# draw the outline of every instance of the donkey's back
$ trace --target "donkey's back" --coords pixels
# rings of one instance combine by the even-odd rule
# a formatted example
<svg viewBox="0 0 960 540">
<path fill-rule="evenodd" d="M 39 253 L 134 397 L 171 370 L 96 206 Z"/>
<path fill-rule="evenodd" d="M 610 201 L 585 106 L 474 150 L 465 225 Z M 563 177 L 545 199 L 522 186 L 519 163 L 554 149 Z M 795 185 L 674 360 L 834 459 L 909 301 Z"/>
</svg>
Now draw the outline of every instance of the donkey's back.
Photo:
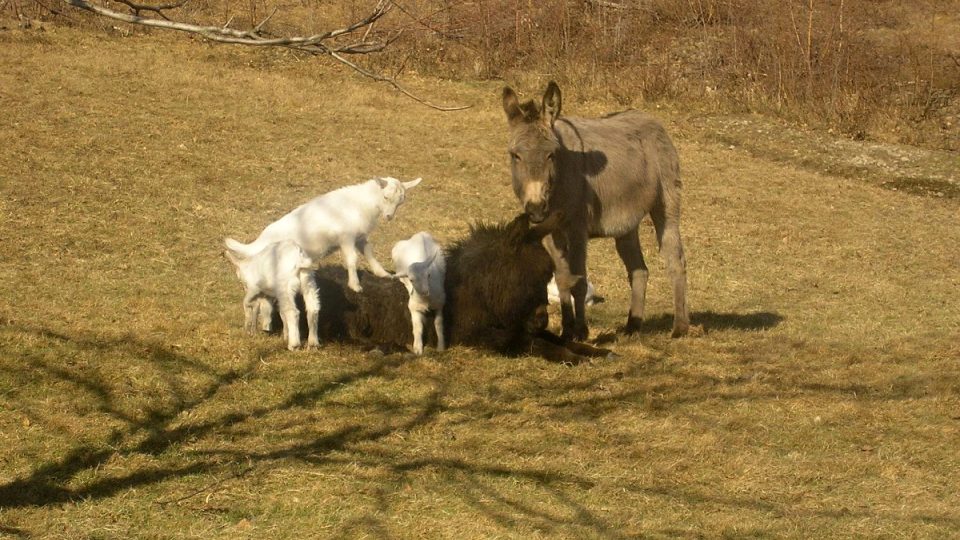
<svg viewBox="0 0 960 540">
<path fill-rule="evenodd" d="M 662 205 L 665 209 L 678 205 L 680 184 L 679 161 L 676 149 L 662 124 L 654 117 L 639 111 L 625 111 L 600 118 L 560 117 L 553 126 L 562 147 L 567 150 L 558 165 L 558 174 L 568 182 L 586 182 L 589 187 L 585 197 L 589 235 L 593 237 L 617 237 L 636 228 L 643 217 Z"/>
</svg>

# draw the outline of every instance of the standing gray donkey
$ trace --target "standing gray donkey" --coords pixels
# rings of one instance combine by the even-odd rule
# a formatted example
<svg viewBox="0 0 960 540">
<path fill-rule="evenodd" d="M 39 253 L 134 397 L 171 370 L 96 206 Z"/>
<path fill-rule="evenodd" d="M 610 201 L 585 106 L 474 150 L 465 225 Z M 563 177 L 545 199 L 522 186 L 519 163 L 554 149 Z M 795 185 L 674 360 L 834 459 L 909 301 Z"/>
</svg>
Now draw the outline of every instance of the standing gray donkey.
<svg viewBox="0 0 960 540">
<path fill-rule="evenodd" d="M 614 237 L 618 254 L 625 264 L 633 296 L 624 331 L 631 334 L 639 330 L 643 316 L 648 273 L 639 242 L 638 227 L 645 214 L 651 216 L 673 290 L 674 308 L 673 337 L 685 335 L 690 327 L 686 298 L 686 268 L 679 228 L 681 185 L 677 152 L 663 126 L 656 119 L 637 111 L 626 111 L 599 118 L 561 117 L 561 92 L 556 82 L 549 82 L 539 106 L 532 100 L 521 103 L 513 90 L 507 86 L 503 91 L 503 106 L 510 128 L 509 152 L 512 165 L 513 188 L 531 222 L 541 222 L 551 212 L 562 211 L 566 218 L 562 230 L 545 238 L 544 244 L 554 261 L 562 314 L 562 336 L 566 339 L 585 340 L 589 333 L 585 314 L 586 274 L 586 245 L 589 238 Z"/>
</svg>

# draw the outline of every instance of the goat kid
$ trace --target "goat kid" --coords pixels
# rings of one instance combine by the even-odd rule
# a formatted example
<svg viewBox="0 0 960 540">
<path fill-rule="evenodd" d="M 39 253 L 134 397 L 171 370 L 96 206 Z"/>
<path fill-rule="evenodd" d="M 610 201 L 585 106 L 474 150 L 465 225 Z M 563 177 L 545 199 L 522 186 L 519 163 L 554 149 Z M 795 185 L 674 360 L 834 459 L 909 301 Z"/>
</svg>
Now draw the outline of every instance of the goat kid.
<svg viewBox="0 0 960 540">
<path fill-rule="evenodd" d="M 556 275 L 555 274 L 547 286 L 548 301 L 552 304 L 556 304 L 560 303 L 560 294 L 556 279 Z M 604 301 L 603 297 L 596 295 L 594 285 L 588 279 L 587 284 L 587 289 L 585 297 L 585 305 L 590 306 Z M 574 278 L 578 280 L 579 276 L 572 276 Z"/>
<path fill-rule="evenodd" d="M 266 227 L 254 242 L 247 245 L 227 237 L 225 244 L 233 252 L 246 258 L 250 258 L 271 243 L 283 241 L 292 241 L 299 245 L 305 254 L 318 262 L 339 247 L 348 273 L 348 286 L 355 292 L 362 291 L 357 271 L 359 252 L 363 254 L 374 274 L 383 277 L 390 275 L 375 258 L 369 236 L 375 228 L 380 217 L 391 220 L 400 206 L 405 202 L 405 191 L 416 186 L 421 182 L 421 177 L 407 183 L 391 177 L 372 179 L 363 183 L 343 187 L 319 196 L 300 206 Z"/>
<path fill-rule="evenodd" d="M 288 349 L 295 350 L 301 347 L 299 326 L 300 316 L 295 300 L 297 293 L 302 294 L 308 322 L 308 333 L 307 348 L 319 347 L 317 326 L 320 304 L 317 286 L 312 270 L 316 265 L 316 261 L 308 256 L 296 243 L 289 240 L 271 243 L 251 256 L 235 250 L 228 243 L 225 253 L 233 265 L 245 291 L 243 303 L 245 315 L 244 327 L 248 333 L 255 333 L 259 313 L 268 321 L 272 315 L 272 300 L 276 299 L 283 324 L 283 330 Z"/>
<path fill-rule="evenodd" d="M 435 329 L 438 339 L 437 350 L 442 352 L 445 348 L 443 310 L 446 296 L 444 288 L 445 272 L 445 260 L 440 247 L 428 232 L 419 232 L 406 240 L 398 241 L 393 247 L 391 253 L 397 278 L 403 283 L 409 294 L 408 307 L 410 311 L 414 341 L 413 350 L 418 355 L 423 353 L 424 347 L 423 342 L 424 324 L 429 313 L 433 312 Z"/>
</svg>

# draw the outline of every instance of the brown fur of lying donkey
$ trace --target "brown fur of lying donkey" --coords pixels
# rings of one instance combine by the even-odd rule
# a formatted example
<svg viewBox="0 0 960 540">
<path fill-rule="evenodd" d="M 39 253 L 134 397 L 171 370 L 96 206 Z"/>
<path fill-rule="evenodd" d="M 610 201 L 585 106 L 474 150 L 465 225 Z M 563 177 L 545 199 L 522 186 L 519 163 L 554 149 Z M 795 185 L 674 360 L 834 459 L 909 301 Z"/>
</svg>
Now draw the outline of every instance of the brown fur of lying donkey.
<svg viewBox="0 0 960 540">
<path fill-rule="evenodd" d="M 555 362 L 577 365 L 594 357 L 611 357 L 611 351 L 586 344 L 566 341 L 548 331 L 546 286 L 553 272 L 552 260 L 542 244 L 543 238 L 560 227 L 561 217 L 558 213 L 538 225 L 531 226 L 526 215 L 522 214 L 507 224 L 476 224 L 467 237 L 454 243 L 445 256 L 446 262 L 444 318 L 448 344 L 471 347 L 508 356 L 533 355 Z M 405 287 L 395 278 L 382 278 L 361 272 L 364 288 L 360 294 L 347 287 L 346 271 L 339 267 L 323 266 L 315 274 L 323 309 L 320 316 L 319 331 L 322 340 L 353 342 L 389 350 L 406 349 L 411 341 L 411 319 Z M 436 344 L 436 336 L 429 331 L 433 326 L 427 324 L 425 341 Z"/>
</svg>

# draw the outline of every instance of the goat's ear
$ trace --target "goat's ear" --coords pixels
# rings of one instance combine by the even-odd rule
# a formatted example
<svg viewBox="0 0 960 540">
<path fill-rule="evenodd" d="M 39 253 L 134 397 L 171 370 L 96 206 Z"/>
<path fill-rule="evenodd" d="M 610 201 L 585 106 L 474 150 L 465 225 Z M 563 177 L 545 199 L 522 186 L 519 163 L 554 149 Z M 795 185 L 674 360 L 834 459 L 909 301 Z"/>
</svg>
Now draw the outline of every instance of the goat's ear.
<svg viewBox="0 0 960 540">
<path fill-rule="evenodd" d="M 417 179 L 410 181 L 406 182 L 402 182 L 405 189 L 410 189 L 419 185 L 422 180 L 422 178 L 415 178 Z"/>
<path fill-rule="evenodd" d="M 518 97 L 512 88 L 508 87 L 504 87 L 502 95 L 503 101 L 503 108 L 508 120 L 509 124 L 513 125 L 523 119 L 524 115 L 520 105 Z"/>
<path fill-rule="evenodd" d="M 556 82 L 550 81 L 546 89 L 543 97 L 541 109 L 545 118 L 549 119 L 551 127 L 560 115 L 562 102 L 560 89 Z"/>
<path fill-rule="evenodd" d="M 381 190 L 386 188 L 388 186 L 388 182 L 383 178 L 375 178 L 376 181 Z"/>
</svg>

